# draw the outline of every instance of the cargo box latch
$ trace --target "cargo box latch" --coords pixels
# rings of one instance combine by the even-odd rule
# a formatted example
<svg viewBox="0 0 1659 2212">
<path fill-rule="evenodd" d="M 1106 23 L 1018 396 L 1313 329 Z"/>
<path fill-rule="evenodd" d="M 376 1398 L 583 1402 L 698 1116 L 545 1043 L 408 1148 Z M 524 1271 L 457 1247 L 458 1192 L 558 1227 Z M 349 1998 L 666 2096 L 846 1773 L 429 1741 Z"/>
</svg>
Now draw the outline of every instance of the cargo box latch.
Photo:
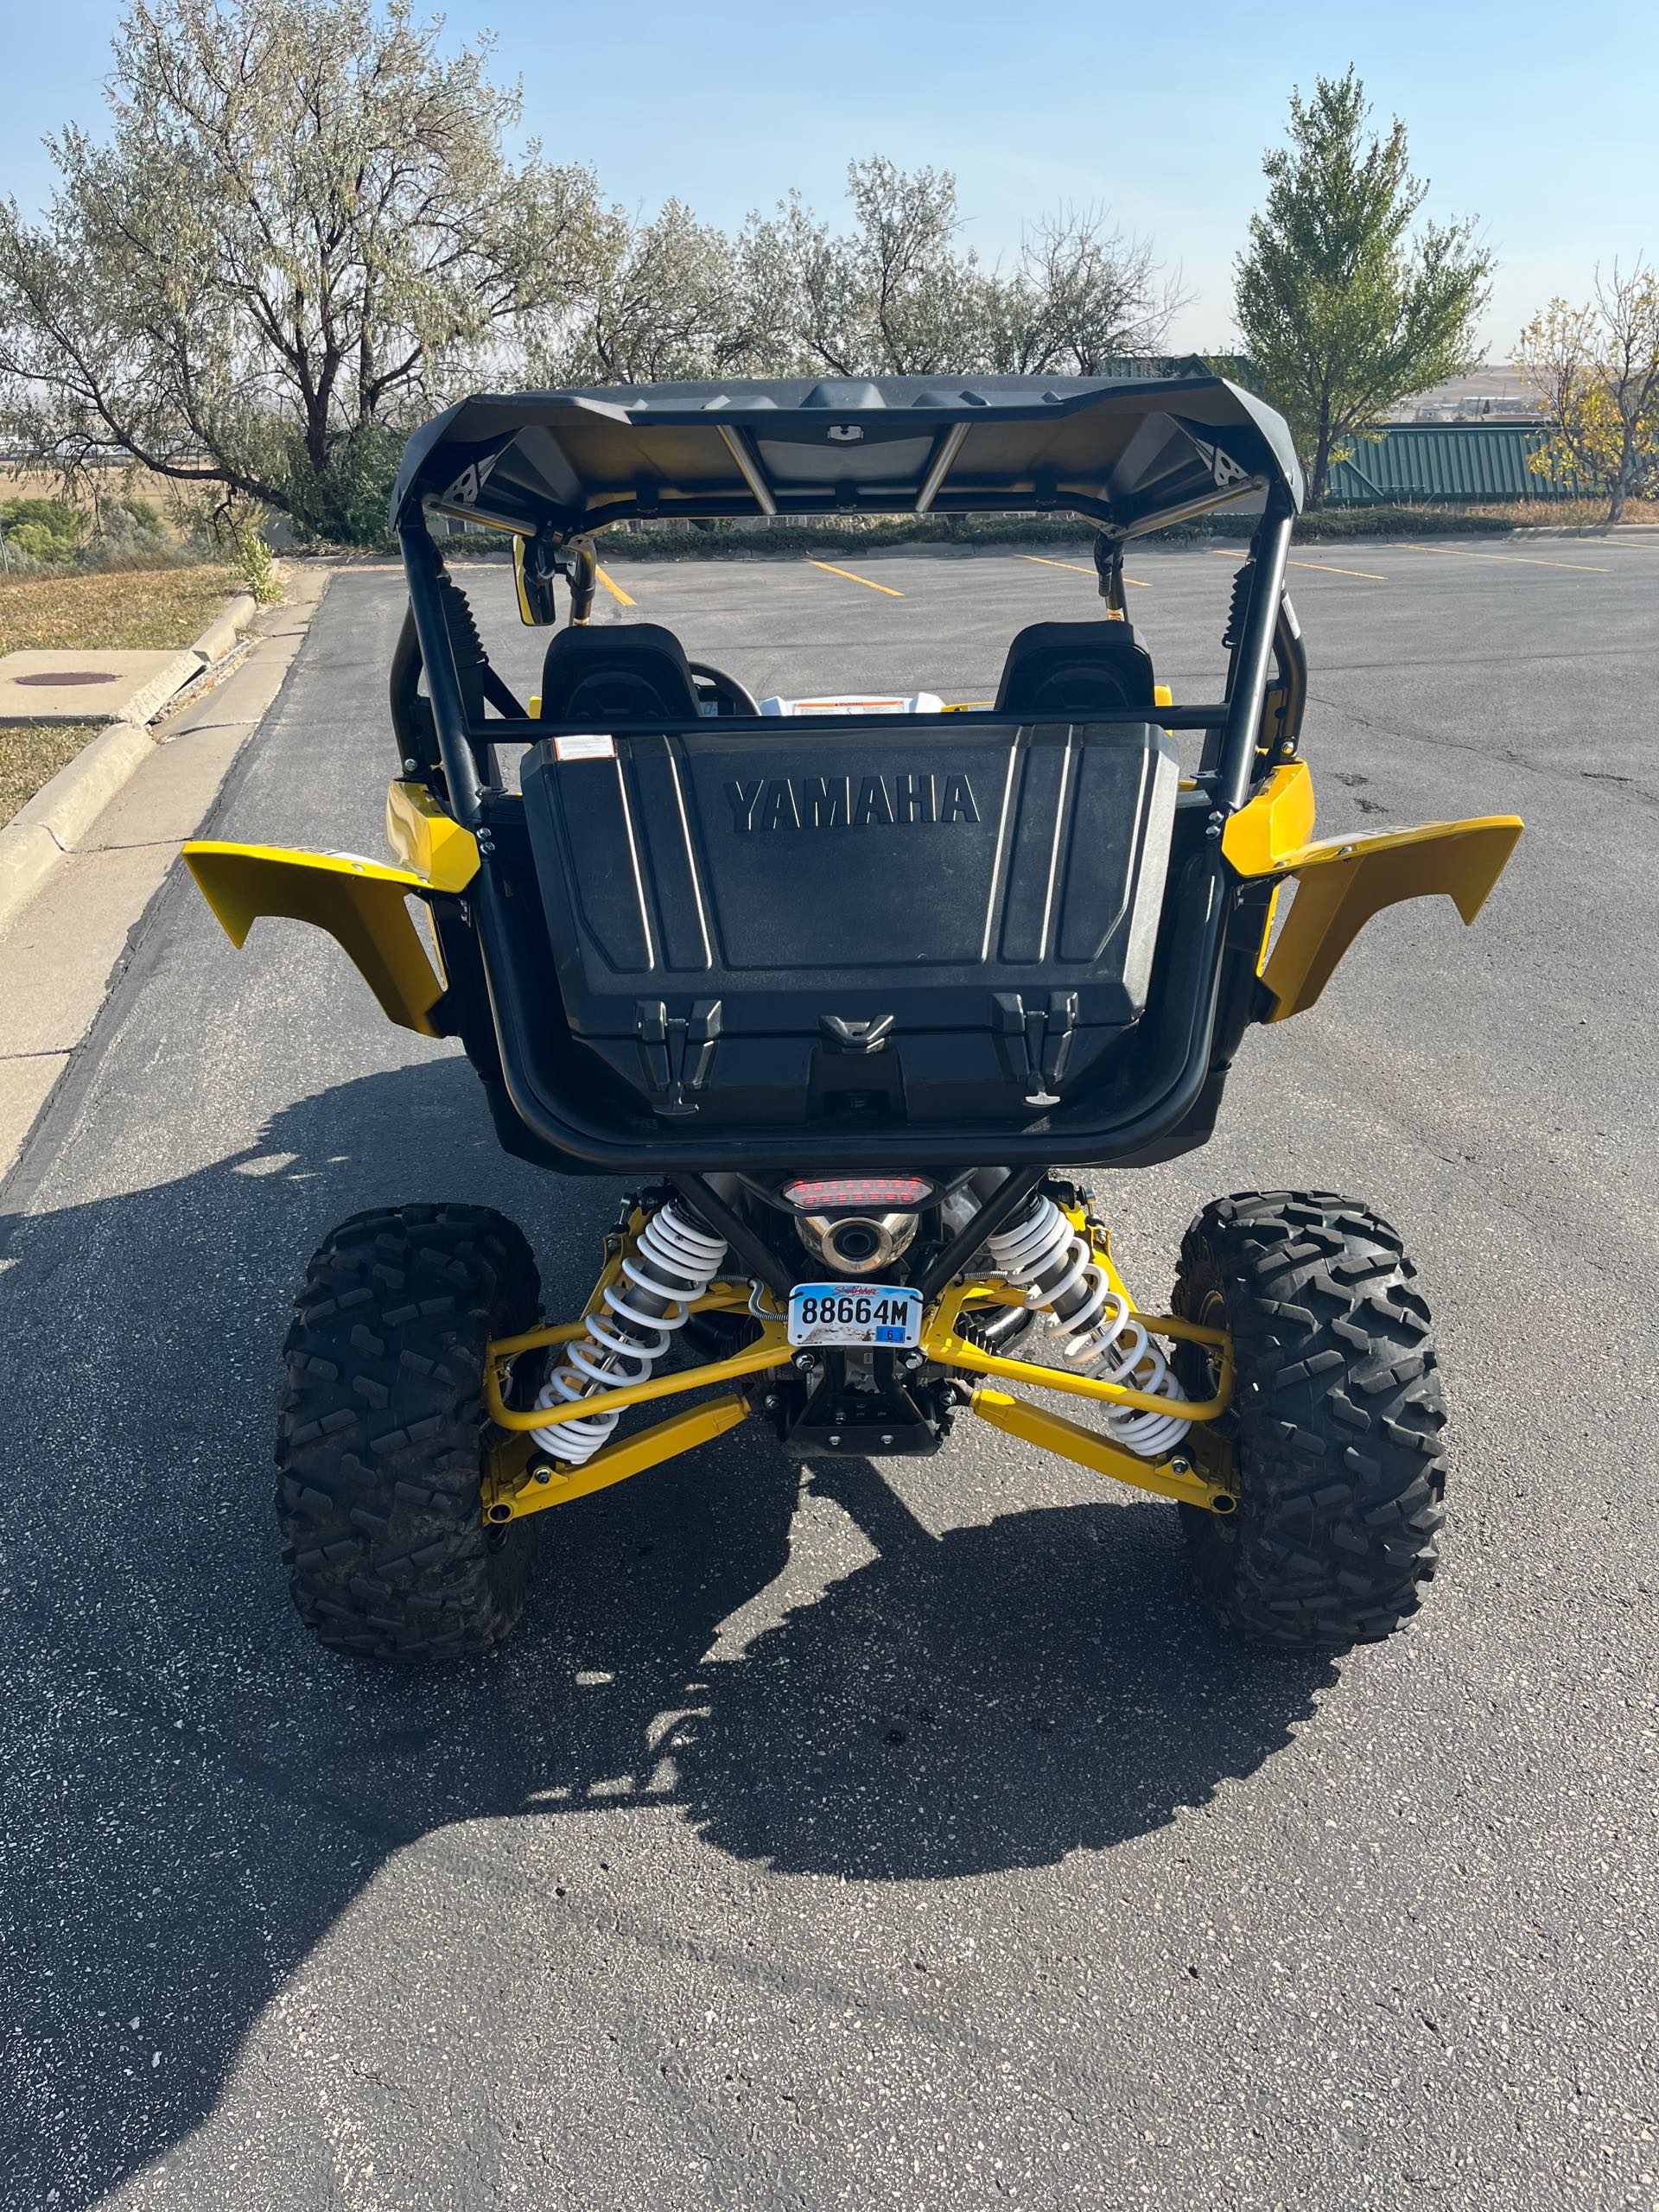
<svg viewBox="0 0 1659 2212">
<path fill-rule="evenodd" d="M 821 1032 L 830 1043 L 842 1052 L 867 1055 L 884 1051 L 895 1027 L 895 1018 L 891 1013 L 861 1020 L 821 1013 L 819 1020 Z"/>
<path fill-rule="evenodd" d="M 701 1090 L 709 1072 L 721 1030 L 722 1006 L 720 1000 L 693 1001 L 688 1015 L 671 1015 L 663 1001 L 636 1001 L 636 1026 L 646 1086 L 653 1095 L 653 1110 L 665 1116 L 686 1116 L 698 1111 L 698 1103 L 686 1094 Z"/>
<path fill-rule="evenodd" d="M 1075 1035 L 1078 1001 L 1075 991 L 1049 992 L 1046 1006 L 1027 1007 L 1021 993 L 994 993 L 994 1027 L 1014 1078 L 1025 1085 L 1025 1103 L 1044 1107 L 1060 1103 L 1056 1087 L 1064 1076 Z"/>
</svg>

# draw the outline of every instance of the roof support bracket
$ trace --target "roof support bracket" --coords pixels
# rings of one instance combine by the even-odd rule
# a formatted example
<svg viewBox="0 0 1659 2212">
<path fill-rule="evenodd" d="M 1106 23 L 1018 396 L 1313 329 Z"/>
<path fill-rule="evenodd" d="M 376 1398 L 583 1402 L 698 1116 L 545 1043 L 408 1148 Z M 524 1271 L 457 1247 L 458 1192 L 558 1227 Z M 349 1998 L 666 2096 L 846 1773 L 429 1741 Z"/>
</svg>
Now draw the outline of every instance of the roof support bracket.
<svg viewBox="0 0 1659 2212">
<path fill-rule="evenodd" d="M 970 426 L 964 423 L 958 423 L 950 427 L 937 442 L 914 506 L 915 515 L 923 516 L 929 512 Z"/>
<path fill-rule="evenodd" d="M 744 431 L 722 423 L 718 426 L 721 436 L 737 463 L 739 468 L 762 514 L 769 518 L 776 516 L 778 510 L 776 499 L 766 480 L 750 439 Z"/>
</svg>

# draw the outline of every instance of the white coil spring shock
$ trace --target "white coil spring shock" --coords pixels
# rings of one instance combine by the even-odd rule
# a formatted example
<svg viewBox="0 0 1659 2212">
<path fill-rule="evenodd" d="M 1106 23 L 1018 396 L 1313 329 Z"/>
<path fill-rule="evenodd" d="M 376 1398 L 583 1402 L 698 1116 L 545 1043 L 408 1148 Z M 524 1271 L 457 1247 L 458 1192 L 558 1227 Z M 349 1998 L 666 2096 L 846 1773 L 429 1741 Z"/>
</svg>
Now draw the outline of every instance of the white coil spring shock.
<svg viewBox="0 0 1659 2212">
<path fill-rule="evenodd" d="M 605 1313 L 589 1318 L 584 1337 L 571 1343 L 537 1395 L 536 1409 L 543 1409 L 645 1380 L 689 1318 L 689 1306 L 707 1291 L 726 1256 L 727 1243 L 695 1222 L 685 1211 L 671 1201 L 652 1216 L 621 1268 L 622 1279 L 604 1290 Z M 581 1466 L 605 1443 L 621 1416 L 614 1411 L 556 1423 L 530 1432 L 543 1450 L 573 1466 Z"/>
<path fill-rule="evenodd" d="M 1061 1341 L 1062 1353 L 1088 1376 L 1170 1398 L 1177 1406 L 1186 1402 L 1165 1357 L 1122 1294 L 1114 1291 L 1085 1238 L 1077 1232 L 1052 1199 L 1043 1196 L 1023 1222 L 986 1240 L 999 1270 L 1012 1286 L 1024 1289 L 1027 1306 L 1051 1311 L 1070 1332 Z M 1173 1448 L 1187 1433 L 1192 1423 L 1173 1412 L 1168 1414 L 1101 1402 L 1096 1408 L 1113 1440 L 1142 1456 L 1157 1459 Z"/>
</svg>

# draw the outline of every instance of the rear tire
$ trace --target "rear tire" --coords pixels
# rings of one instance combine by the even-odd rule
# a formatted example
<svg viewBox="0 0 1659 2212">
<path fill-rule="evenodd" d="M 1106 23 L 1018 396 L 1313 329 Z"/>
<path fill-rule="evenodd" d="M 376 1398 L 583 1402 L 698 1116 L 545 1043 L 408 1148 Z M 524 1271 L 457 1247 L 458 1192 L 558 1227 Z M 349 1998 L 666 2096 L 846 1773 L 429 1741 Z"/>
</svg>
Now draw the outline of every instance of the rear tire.
<svg viewBox="0 0 1659 2212">
<path fill-rule="evenodd" d="M 527 1241 L 510 1220 L 481 1206 L 426 1205 L 359 1213 L 333 1230 L 312 1259 L 285 1346 L 286 1376 L 277 1446 L 276 1511 L 293 1601 L 304 1624 L 325 1647 L 370 1659 L 399 1661 L 469 1656 L 493 1646 L 515 1627 L 525 1603 L 533 1535 L 522 1522 L 492 1529 L 482 1522 L 480 1481 L 492 1430 L 481 1407 L 486 1344 L 534 1326 L 540 1296 L 537 1273 Z"/>
<path fill-rule="evenodd" d="M 1240 1503 L 1230 1516 L 1181 1508 L 1190 1552 L 1202 1594 L 1227 1624 L 1255 1639 L 1333 1649 L 1386 1637 L 1415 1611 L 1436 1564 L 1444 1478 L 1440 1437 L 1445 1416 L 1428 1313 L 1397 1232 L 1364 1205 L 1328 1192 L 1244 1193 L 1209 1205 L 1187 1230 L 1178 1273 L 1173 1311 L 1230 1330 L 1236 1363 L 1236 1400 L 1222 1427 L 1235 1452 Z M 1198 1346 L 1182 1347 L 1177 1359 L 1191 1394 L 1210 1395 L 1209 1363 Z"/>
</svg>

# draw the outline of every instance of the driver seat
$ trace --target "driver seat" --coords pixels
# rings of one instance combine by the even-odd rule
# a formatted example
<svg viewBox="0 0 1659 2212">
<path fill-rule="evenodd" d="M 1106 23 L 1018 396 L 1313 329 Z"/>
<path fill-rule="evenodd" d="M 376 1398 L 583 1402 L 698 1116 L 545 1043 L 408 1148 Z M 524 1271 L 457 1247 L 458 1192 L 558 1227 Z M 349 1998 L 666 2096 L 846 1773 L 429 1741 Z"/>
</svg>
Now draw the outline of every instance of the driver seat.
<svg viewBox="0 0 1659 2212">
<path fill-rule="evenodd" d="M 638 623 L 612 627 L 569 626 L 557 632 L 549 643 L 543 670 L 540 715 L 544 721 L 591 720 L 601 728 L 613 723 L 692 721 L 699 718 L 699 700 L 683 647 L 672 632 L 655 623 Z"/>
<path fill-rule="evenodd" d="M 1156 704 L 1153 661 L 1125 620 L 1099 620 L 1083 622 L 1039 622 L 1022 630 L 1012 640 L 995 703 L 997 711 L 1086 721 L 1090 712 L 1151 709 Z"/>
</svg>

